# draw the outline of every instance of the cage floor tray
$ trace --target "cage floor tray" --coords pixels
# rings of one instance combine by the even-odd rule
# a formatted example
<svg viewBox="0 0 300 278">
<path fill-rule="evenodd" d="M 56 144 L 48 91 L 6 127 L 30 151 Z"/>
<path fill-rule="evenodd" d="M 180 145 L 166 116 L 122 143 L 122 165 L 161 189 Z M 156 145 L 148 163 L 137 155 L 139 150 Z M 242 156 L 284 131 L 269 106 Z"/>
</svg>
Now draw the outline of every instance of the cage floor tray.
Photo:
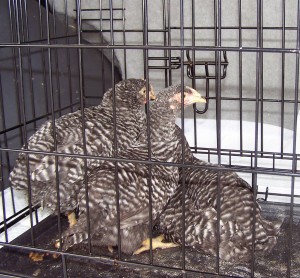
<svg viewBox="0 0 300 278">
<path fill-rule="evenodd" d="M 132 263 L 130 267 L 116 260 L 117 256 L 117 249 L 111 254 L 106 248 L 92 247 L 92 257 L 72 256 L 65 255 L 65 261 L 60 257 L 54 258 L 50 255 L 44 257 L 43 261 L 35 262 L 29 259 L 29 251 L 19 248 L 5 247 L 0 250 L 0 272 L 5 274 L 18 273 L 23 277 L 29 276 L 42 277 L 64 277 L 64 271 L 63 264 L 66 263 L 66 269 L 68 277 L 182 277 L 182 271 L 175 268 L 181 268 L 182 260 L 182 249 L 179 247 L 166 250 L 159 250 L 153 251 L 153 265 L 156 267 L 149 267 L 149 252 L 135 256 L 122 256 L 123 261 Z M 255 261 L 255 277 L 286 277 L 287 273 L 287 264 L 289 256 L 289 237 L 290 223 L 289 219 L 290 211 L 290 206 L 266 203 L 262 203 L 262 208 L 266 217 L 271 220 L 278 220 L 282 218 L 283 222 L 278 242 L 272 253 L 264 257 L 257 257 Z M 186 248 L 185 268 L 187 269 L 187 277 L 214 277 L 214 274 L 201 274 L 195 272 L 199 271 L 206 273 L 214 273 L 216 266 L 216 259 L 190 248 Z M 34 229 L 35 243 L 37 248 L 50 250 L 54 250 L 53 244 L 58 236 L 58 232 L 57 217 L 51 216 L 38 223 Z M 300 208 L 294 207 L 292 243 L 291 256 L 291 277 L 298 277 L 300 270 L 300 253 L 299 249 L 300 239 Z M 238 277 L 251 277 L 251 264 L 233 264 L 220 261 L 220 273 L 226 275 L 232 275 Z M 31 242 L 31 233 L 28 231 L 13 241 L 12 244 L 30 246 Z M 88 255 L 88 251 L 87 244 L 81 244 L 71 249 L 69 253 L 80 255 Z M 68 226 L 66 218 L 61 218 L 62 226 L 62 230 Z M 106 260 L 102 258 L 109 258 L 113 260 Z"/>
</svg>

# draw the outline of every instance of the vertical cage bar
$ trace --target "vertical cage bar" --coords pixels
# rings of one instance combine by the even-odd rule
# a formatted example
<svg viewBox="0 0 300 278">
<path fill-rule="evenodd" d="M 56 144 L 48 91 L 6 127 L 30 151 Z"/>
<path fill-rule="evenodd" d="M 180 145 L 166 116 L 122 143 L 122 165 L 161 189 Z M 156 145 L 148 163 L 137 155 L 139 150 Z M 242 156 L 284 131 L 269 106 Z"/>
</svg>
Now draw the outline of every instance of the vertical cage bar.
<svg viewBox="0 0 300 278">
<path fill-rule="evenodd" d="M 114 48 L 112 48 L 112 74 L 113 106 L 113 125 L 114 143 L 113 141 L 114 148 L 114 152 L 113 154 L 116 158 L 118 154 L 117 150 L 118 146 L 117 141 L 117 130 L 116 113 L 116 109 L 115 84 L 114 63 L 115 55 Z M 116 197 L 117 219 L 118 241 L 118 258 L 120 261 L 121 257 L 121 243 L 120 222 L 120 206 L 119 202 L 120 198 L 119 186 L 118 171 L 118 164 L 116 160 L 115 163 L 115 183 Z M 110 45 L 114 46 L 114 33 L 113 12 L 113 1 L 109 0 L 110 23 Z"/>
<path fill-rule="evenodd" d="M 5 237 L 5 241 L 8 242 L 8 236 L 6 218 L 6 211 L 4 191 L 4 181 L 3 176 L 4 178 L 3 163 L 3 153 L 1 150 L 0 155 L 0 178 L 1 188 L 2 204 L 3 218 L 3 222 Z M 6 130 L 5 115 L 4 110 L 3 95 L 2 84 L 1 71 L 0 74 L 0 110 L 1 114 L 0 116 L 2 120 L 2 126 L 3 130 Z M 5 133 L 3 134 L 4 140 L 4 147 L 8 148 L 7 147 L 7 134 Z M 8 169 L 10 173 L 9 164 L 9 159 L 8 152 L 6 152 L 6 160 L 8 164 Z M 11 189 L 10 187 L 11 195 L 13 192 L 12 187 Z M 2 147 L 1 141 L 0 139 L 0 147 Z M 13 213 L 15 213 L 15 209 L 14 208 Z M 14 202 L 11 203 L 15 206 Z"/>
<path fill-rule="evenodd" d="M 80 105 L 82 122 L 82 126 L 81 126 L 83 150 L 84 155 L 87 155 L 86 137 L 85 130 L 85 97 L 84 90 L 83 67 L 83 62 L 81 42 L 82 38 L 81 39 L 82 32 L 81 9 L 81 0 L 77 0 L 77 37 L 79 47 L 78 50 L 78 59 L 79 79 L 80 101 Z M 84 170 L 83 168 L 84 175 L 83 179 L 85 188 L 86 210 L 87 220 L 88 245 L 88 249 L 90 254 L 92 253 L 91 242 L 90 219 L 89 201 L 88 188 L 87 162 L 87 158 L 83 158 L 84 165 L 83 163 Z"/>
<path fill-rule="evenodd" d="M 7 221 L 6 212 L 6 205 L 4 191 L 3 168 L 3 162 L 2 157 L 3 153 L 1 151 L 0 154 L 0 187 L 1 187 L 0 189 L 2 201 L 2 205 L 3 219 L 3 226 L 5 237 L 5 241 L 7 244 L 8 240 Z"/>
<path fill-rule="evenodd" d="M 281 158 L 283 158 L 284 146 L 284 134 L 285 106 L 284 102 L 285 100 L 285 53 L 282 53 L 281 56 L 281 139 L 280 137 L 281 143 L 280 149 L 281 151 Z M 282 0 L 282 16 L 281 14 L 282 20 L 282 24 L 281 41 L 281 45 L 282 49 L 285 49 L 286 26 L 286 7 L 285 0 Z"/>
<path fill-rule="evenodd" d="M 261 156 L 263 156 L 263 152 L 264 148 L 263 141 L 264 135 L 263 137 L 264 131 L 263 133 L 264 129 L 263 125 L 264 121 L 264 114 L 263 116 L 264 108 L 264 99 L 263 80 L 264 71 L 263 68 L 263 59 L 264 53 L 262 52 L 260 52 L 260 98 L 260 123 L 261 121 L 260 130 L 260 146 Z M 263 48 L 263 38 L 264 32 L 263 25 L 263 21 L 264 5 L 263 7 L 264 1 L 261 1 L 261 5 L 260 20 L 260 45 L 259 47 Z"/>
<path fill-rule="evenodd" d="M 197 153 L 198 148 L 197 139 L 197 114 L 196 109 L 197 111 L 196 105 L 194 102 L 193 107 L 193 112 L 194 136 L 194 140 L 195 152 Z M 193 47 L 196 45 L 195 38 L 196 40 L 195 27 L 195 0 L 192 0 L 192 45 Z M 194 73 L 194 75 L 192 79 L 192 86 L 195 90 L 196 89 L 195 66 L 195 50 L 193 50 L 192 53 L 192 63 L 193 61 L 192 69 Z"/>
<path fill-rule="evenodd" d="M 70 48 L 65 48 L 66 53 L 67 65 L 68 86 L 69 94 L 69 102 L 71 110 L 72 113 L 74 111 L 73 100 L 72 87 L 71 68 L 71 67 Z M 64 22 L 66 31 L 66 43 L 68 46 L 70 42 L 69 37 L 69 26 L 68 11 L 68 7 L 67 0 L 64 0 L 65 12 Z"/>
<path fill-rule="evenodd" d="M 172 42 L 171 37 L 171 3 L 170 1 L 172 0 L 167 0 L 167 15 L 168 13 L 167 22 L 167 27 L 168 41 L 167 45 L 170 46 L 171 46 Z M 168 50 L 168 61 L 169 65 L 168 74 L 168 81 L 166 84 L 166 86 L 171 86 L 172 84 L 172 70 L 171 63 L 172 49 Z"/>
<path fill-rule="evenodd" d="M 22 131 L 22 135 L 24 139 L 24 150 L 28 150 L 27 136 L 26 121 L 26 116 L 25 97 L 24 92 L 23 61 L 23 57 L 21 48 L 18 48 L 19 72 L 19 78 L 20 82 L 19 91 L 19 96 L 21 113 Z M 30 230 L 31 242 L 34 247 L 35 243 L 34 241 L 33 218 L 33 212 L 31 204 L 31 186 L 30 177 L 29 156 L 30 154 L 26 153 L 25 155 L 26 159 L 25 158 L 27 180 L 28 186 L 28 200 L 29 210 L 30 226 Z M 21 8 L 18 4 L 17 0 L 15 3 L 15 7 L 17 12 L 16 18 L 17 38 L 18 43 L 21 43 L 20 24 L 21 24 L 18 12 Z"/>
<path fill-rule="evenodd" d="M 254 160 L 254 164 L 253 166 L 255 170 L 257 170 L 258 156 L 258 134 L 259 130 L 258 126 L 259 116 L 259 100 L 261 95 L 262 85 L 262 81 L 261 77 L 262 71 L 262 64 L 261 60 L 262 58 L 261 52 L 256 52 L 256 89 L 255 112 L 255 141 Z M 255 245 L 256 237 L 255 233 L 256 217 L 256 206 L 257 184 L 257 174 L 255 171 L 252 175 L 253 204 L 252 209 L 253 209 L 252 230 L 252 239 L 251 262 L 251 276 L 254 276 L 255 268 Z M 261 0 L 257 0 L 257 36 L 256 40 L 258 49 L 262 47 L 262 4 L 263 4 Z"/>
<path fill-rule="evenodd" d="M 217 155 L 218 165 L 221 165 L 221 51 L 216 51 L 215 53 L 216 69 L 215 73 L 216 73 L 215 85 L 216 103 L 216 120 L 217 136 L 216 134 L 217 140 Z M 221 192 L 220 187 L 221 171 L 218 171 L 217 180 L 217 238 L 216 242 L 217 246 L 216 259 L 216 271 L 219 275 L 220 271 L 220 256 L 219 252 L 220 244 L 220 227 L 221 205 Z M 222 5 L 221 0 L 217 0 L 214 4 L 215 11 L 215 46 L 221 46 L 222 44 Z"/>
<path fill-rule="evenodd" d="M 15 42 L 14 43 L 18 42 L 17 33 L 18 35 L 18 30 L 17 21 L 16 19 L 18 10 L 16 6 L 16 0 L 9 0 L 9 8 L 10 12 L 9 14 L 10 26 L 11 38 L 11 42 Z M 17 108 L 18 122 L 20 123 L 22 122 L 21 113 L 21 106 L 18 92 L 19 92 L 20 89 L 19 82 L 17 82 L 18 78 L 17 63 L 17 52 L 15 48 L 12 48 L 13 62 L 14 72 L 15 88 L 15 92 L 17 103 Z M 24 139 L 23 136 L 21 136 L 20 137 L 21 145 L 25 144 L 24 143 Z M 20 135 L 22 134 L 22 128 L 20 125 L 19 131 Z"/>
<path fill-rule="evenodd" d="M 66 278 L 68 277 L 67 268 L 66 260 L 66 256 L 64 255 L 62 255 L 62 261 L 63 273 L 63 277 Z"/>
<path fill-rule="evenodd" d="M 11 48 L 13 59 L 14 72 L 15 88 L 16 102 L 17 100 L 16 107 L 20 108 L 20 105 L 19 100 L 17 94 L 18 94 L 19 86 L 17 81 L 16 83 L 17 77 L 16 56 L 15 48 Z M 15 29 L 13 23 L 13 8 L 10 0 L 8 1 L 9 11 L 10 32 L 11 36 L 11 42 L 12 44 L 15 40 Z M 16 209 L 13 189 L 12 188 L 10 189 L 11 193 L 11 199 L 13 207 L 13 213 L 16 213 Z M 8 170 L 10 173 L 10 163 L 9 154 L 7 151 L 6 155 L 8 166 Z M 6 148 L 8 146 L 8 142 L 6 132 L 4 135 L 4 142 Z M 21 120 L 20 113 L 20 109 L 17 109 L 17 115 L 18 121 L 20 124 Z M 2 111 L 3 115 L 2 119 L 3 121 L 3 128 L 6 129 L 5 123 L 4 112 L 4 108 Z M 23 144 L 23 139 L 21 135 L 21 144 Z M 21 126 L 19 129 L 21 134 L 22 131 Z M 1 107 L 3 107 L 3 100 L 2 98 L 2 103 Z"/>
<path fill-rule="evenodd" d="M 184 271 L 186 267 L 186 258 L 185 237 L 185 201 L 186 195 L 185 197 L 186 192 L 185 169 L 185 167 L 182 167 L 182 213 L 181 217 L 182 227 L 182 262 L 181 267 Z M 181 66 L 180 65 L 181 73 L 180 71 L 181 77 L 181 93 L 182 91 L 181 98 L 181 142 L 184 142 L 184 97 L 183 93 L 184 89 L 184 50 L 181 49 L 180 52 L 181 62 L 180 60 Z M 184 46 L 184 1 L 180 0 L 180 46 Z M 182 158 L 181 163 L 184 164 L 185 160 L 185 147 L 183 143 L 182 146 Z"/>
<path fill-rule="evenodd" d="M 123 45 L 126 45 L 126 24 L 125 9 L 125 5 L 124 0 L 122 0 L 122 31 L 123 41 Z M 124 78 L 127 79 L 127 54 L 126 49 L 123 50 L 124 60 Z"/>
<path fill-rule="evenodd" d="M 58 49 L 56 48 L 53 50 L 54 54 L 54 64 L 55 68 L 56 90 L 57 96 L 58 114 L 60 118 L 62 115 L 61 107 L 62 109 L 61 100 L 60 79 L 59 69 L 58 60 Z M 58 43 L 57 42 L 57 39 L 54 39 L 57 37 L 56 22 L 56 16 L 55 9 L 56 11 L 55 5 L 56 1 L 53 1 L 53 10 L 52 14 L 53 26 L 53 30 L 54 44 Z"/>
<path fill-rule="evenodd" d="M 297 172 L 297 156 L 296 152 L 297 134 L 297 122 L 298 110 L 298 106 L 299 84 L 299 53 L 296 53 L 296 68 L 295 75 L 296 73 L 295 82 L 295 94 L 294 111 L 293 128 L 294 132 L 293 137 L 293 149 L 292 168 L 292 172 L 295 173 Z M 294 210 L 294 206 L 295 184 L 295 176 L 292 176 L 291 181 L 291 191 L 290 208 L 289 223 L 288 242 L 288 248 L 287 271 L 287 277 L 291 277 L 292 265 L 292 260 L 293 238 L 293 226 Z"/>
<path fill-rule="evenodd" d="M 243 150 L 243 99 L 242 101 L 243 95 L 243 52 L 239 51 L 239 61 L 238 59 L 239 66 L 239 119 L 240 127 L 239 125 L 240 131 L 240 153 L 242 156 Z M 241 49 L 242 45 L 242 1 L 238 0 L 238 10 L 239 16 L 238 14 L 239 25 L 238 34 L 239 46 Z"/>
<path fill-rule="evenodd" d="M 295 75 L 295 91 L 294 104 L 293 127 L 293 149 L 292 168 L 292 172 L 295 173 L 297 172 L 297 139 L 300 140 L 297 137 L 298 112 L 299 88 L 299 78 L 300 70 L 299 71 L 300 46 L 300 1 L 298 0 L 297 5 L 297 38 L 296 45 L 297 51 L 295 55 L 296 62 Z M 289 223 L 288 242 L 288 249 L 287 272 L 287 276 L 291 278 L 292 264 L 292 259 L 293 237 L 293 229 L 294 207 L 295 181 L 295 176 L 292 176 L 291 183 L 291 191 Z"/>
<path fill-rule="evenodd" d="M 148 194 L 149 192 L 148 202 L 149 200 L 149 240 L 150 238 L 149 245 L 149 258 L 150 264 L 153 264 L 153 254 L 152 231 L 153 224 L 152 211 L 152 185 L 151 181 L 152 177 L 152 172 L 151 174 L 152 169 L 151 165 L 148 165 L 148 175 L 147 184 L 149 189 Z M 148 0 L 143 0 L 142 4 L 143 14 L 143 45 L 147 47 L 149 38 L 148 35 L 149 29 L 148 25 L 149 21 L 148 16 Z M 150 115 L 149 111 L 150 111 L 149 103 L 147 100 L 146 107 L 147 132 L 148 159 L 151 162 L 151 140 Z M 146 87 L 146 97 L 149 101 L 149 68 L 148 61 L 149 53 L 148 49 L 143 51 L 144 63 L 144 76 L 147 80 Z"/>
<path fill-rule="evenodd" d="M 1 125 L 4 131 L 5 129 L 6 131 L 6 118 L 4 110 L 3 91 L 2 86 L 2 82 L 1 71 L 0 74 L 0 117 L 2 121 Z M 9 189 L 11 194 L 11 201 L 14 215 L 16 212 L 14 195 L 14 192 L 12 187 L 8 187 L 11 189 Z M 5 158 L 7 166 L 7 173 L 9 174 L 11 170 L 9 153 L 5 151 Z M 4 189 L 4 185 L 5 185 L 3 180 L 4 172 L 2 168 L 1 169 L 1 174 L 3 190 L 2 192 L 3 204 L 5 208 Z M 4 132 L 3 135 L 4 142 L 3 143 L 5 148 L 9 147 L 8 146 L 8 140 L 6 132 Z M 6 222 L 5 210 L 3 211 L 4 223 L 4 229 L 6 226 Z M 3 158 L 4 154 L 1 154 L 1 167 L 3 167 Z M 7 232 L 5 229 L 6 237 L 7 239 Z M 2 145 L 0 141 L 0 145 L 2 148 Z"/>
<path fill-rule="evenodd" d="M 46 114 L 49 114 L 49 107 L 48 94 L 48 90 L 46 74 L 46 63 L 45 56 L 46 50 L 43 48 L 41 48 L 41 54 L 43 73 L 43 81 L 44 87 L 43 85 L 45 101 L 46 110 Z M 39 0 L 39 20 L 40 36 L 41 41 L 44 37 L 43 30 L 43 22 L 42 13 L 41 0 Z"/>
<path fill-rule="evenodd" d="M 100 34 L 100 43 L 102 44 L 104 43 L 103 28 L 103 1 L 101 0 L 99 0 L 99 20 L 100 26 L 99 30 Z M 103 50 L 101 50 L 101 57 L 102 63 L 101 67 L 102 81 L 103 79 L 102 86 L 102 91 L 105 92 L 105 75 L 104 64 L 103 62 L 105 58 Z"/>
<path fill-rule="evenodd" d="M 167 46 L 167 31 L 166 33 L 167 28 L 168 12 L 167 14 L 166 0 L 162 0 L 163 16 L 163 36 L 164 46 Z M 164 64 L 165 70 L 164 68 L 165 82 L 165 86 L 167 87 L 169 82 L 168 81 L 168 60 L 163 60 Z M 164 57 L 168 57 L 168 50 L 164 50 Z"/>
<path fill-rule="evenodd" d="M 35 97 L 33 85 L 33 75 L 31 59 L 31 53 L 30 48 L 27 48 L 27 60 L 29 72 L 29 87 L 31 104 L 32 112 L 32 118 L 34 119 L 36 118 L 35 101 Z M 27 0 L 26 0 L 23 2 L 24 6 L 24 14 L 25 20 L 23 19 L 25 22 L 24 26 L 25 30 L 24 34 L 25 38 L 25 42 L 29 40 L 29 30 L 28 23 L 27 4 Z M 35 130 L 37 126 L 36 121 L 33 122 L 34 127 L 34 131 Z"/>
<path fill-rule="evenodd" d="M 216 70 L 215 71 L 216 76 L 215 83 L 216 89 L 215 87 L 216 97 L 216 120 L 217 154 L 218 165 L 221 165 L 221 121 L 221 51 L 215 51 Z M 220 187 L 221 183 L 221 173 L 222 172 L 218 171 L 217 182 L 217 235 L 216 242 L 217 246 L 216 253 L 216 271 L 219 275 L 220 271 L 220 230 L 221 208 L 221 197 L 220 193 L 221 193 Z M 214 0 L 214 14 L 215 22 L 214 20 L 215 42 L 215 46 L 221 47 L 222 43 L 222 4 L 220 0 Z"/>
<path fill-rule="evenodd" d="M 53 90 L 52 69 L 52 55 L 51 50 L 48 46 L 47 50 L 48 68 L 49 85 L 50 101 L 51 120 L 52 124 L 52 131 L 54 147 L 55 152 L 57 152 L 57 144 L 56 131 L 55 114 L 54 97 Z M 57 193 L 57 212 L 58 234 L 59 238 L 60 248 L 62 247 L 62 242 L 61 238 L 62 232 L 62 228 L 60 216 L 60 204 L 59 183 L 58 161 L 58 156 L 55 156 L 55 181 Z M 50 24 L 49 15 L 48 0 L 45 0 L 46 13 L 47 43 L 49 45 L 51 44 L 50 39 Z"/>
<path fill-rule="evenodd" d="M 24 27 L 23 12 L 22 7 L 23 1 L 17 0 L 18 4 L 17 3 L 18 7 L 17 13 L 18 21 L 18 34 L 19 40 L 20 42 L 24 42 L 25 38 L 24 32 L 25 34 Z"/>
</svg>

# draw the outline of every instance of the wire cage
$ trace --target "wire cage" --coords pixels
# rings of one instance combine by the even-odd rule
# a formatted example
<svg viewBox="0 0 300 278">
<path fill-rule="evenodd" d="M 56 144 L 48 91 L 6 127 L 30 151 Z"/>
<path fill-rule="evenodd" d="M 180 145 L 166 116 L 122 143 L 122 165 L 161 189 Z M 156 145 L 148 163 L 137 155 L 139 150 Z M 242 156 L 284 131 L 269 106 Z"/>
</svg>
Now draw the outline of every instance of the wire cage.
<svg viewBox="0 0 300 278">
<path fill-rule="evenodd" d="M 270 0 L 210 0 L 130 0 L 69 1 L 41 0 L 0 0 L 1 25 L 0 40 L 0 100 L 1 116 L 0 127 L 1 188 L 0 231 L 0 274 L 22 277 L 214 277 L 218 276 L 247 277 L 298 277 L 300 272 L 300 208 L 300 185 L 298 168 L 299 152 L 298 105 L 300 38 L 300 1 Z M 152 251 L 136 256 L 124 255 L 118 247 L 112 254 L 105 249 L 82 244 L 65 253 L 56 249 L 53 243 L 68 225 L 65 216 L 54 216 L 37 206 L 32 207 L 24 192 L 14 191 L 9 184 L 9 174 L 22 147 L 27 157 L 33 152 L 27 149 L 26 142 L 42 123 L 49 119 L 53 121 L 62 115 L 100 103 L 104 93 L 120 80 L 130 78 L 146 78 L 156 90 L 177 83 L 190 86 L 203 93 L 208 103 L 187 108 L 176 120 L 196 157 L 220 166 L 219 171 L 225 168 L 236 172 L 251 185 L 267 219 L 282 221 L 278 242 L 273 251 L 267 256 L 258 258 L 253 251 L 250 263 L 240 264 L 226 262 L 184 246 L 172 249 Z M 31 262 L 28 257 L 29 252 L 40 252 L 50 255 L 41 262 Z M 111 157 L 111 161 L 117 161 L 119 157 Z"/>
</svg>

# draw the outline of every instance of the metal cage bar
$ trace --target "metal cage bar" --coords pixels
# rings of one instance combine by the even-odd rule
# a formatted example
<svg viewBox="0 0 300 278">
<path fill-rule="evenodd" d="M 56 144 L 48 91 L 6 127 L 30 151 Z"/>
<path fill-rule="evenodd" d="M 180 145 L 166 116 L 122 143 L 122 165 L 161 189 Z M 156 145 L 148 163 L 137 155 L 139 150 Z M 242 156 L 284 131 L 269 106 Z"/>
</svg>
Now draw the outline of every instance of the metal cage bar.
<svg viewBox="0 0 300 278">
<path fill-rule="evenodd" d="M 60 19 L 59 13 L 56 9 L 57 2 L 38 0 L 39 12 L 39 35 L 32 40 L 28 7 L 30 1 L 8 0 L 9 10 L 11 41 L 0 41 L 0 49 L 11 49 L 15 84 L 17 123 L 8 124 L 3 93 L 0 62 L 0 103 L 2 123 L 0 132 L 1 184 L 3 218 L 0 222 L 0 233 L 5 232 L 5 242 L 0 242 L 0 245 L 19 251 L 34 252 L 47 252 L 60 255 L 63 277 L 69 277 L 70 260 L 79 259 L 87 263 L 118 265 L 122 267 L 147 269 L 153 271 L 170 271 L 185 278 L 195 274 L 204 274 L 224 276 L 220 255 L 221 231 L 222 226 L 221 219 L 221 176 L 226 170 L 251 175 L 253 194 L 253 209 L 259 196 L 263 196 L 264 202 L 276 205 L 281 203 L 267 200 L 273 196 L 290 198 L 290 202 L 285 205 L 289 210 L 286 269 L 286 277 L 292 277 L 294 269 L 292 248 L 294 243 L 295 213 L 299 207 L 296 201 L 300 198 L 297 189 L 297 181 L 300 177 L 298 166 L 297 140 L 299 73 L 299 23 L 300 5 L 297 1 L 297 26 L 292 26 L 286 17 L 289 5 L 285 0 L 280 1 L 281 9 L 281 24 L 267 25 L 264 14 L 267 8 L 261 0 L 256 0 L 256 26 L 246 26 L 243 20 L 245 1 L 237 0 L 237 24 L 224 22 L 226 14 L 226 3 L 219 0 L 213 0 L 213 24 L 197 25 L 197 0 L 177 1 L 178 19 L 174 11 L 174 2 L 167 0 L 161 0 L 162 15 L 160 28 L 151 25 L 151 1 L 141 0 L 141 26 L 130 27 L 125 0 L 119 6 L 112 0 L 101 0 L 97 1 L 98 8 L 85 8 L 83 1 L 76 0 L 76 18 L 74 23 L 67 13 L 71 6 L 71 1 L 63 0 L 65 13 L 63 19 L 66 33 L 62 34 L 59 29 Z M 148 98 L 151 81 L 156 72 L 161 73 L 162 82 L 167 86 L 179 81 L 182 89 L 188 81 L 194 89 L 204 87 L 208 104 L 202 110 L 195 105 L 191 114 L 194 130 L 192 151 L 198 155 L 205 155 L 208 162 L 216 160 L 217 166 L 203 166 L 191 165 L 185 161 L 185 147 L 181 148 L 182 161 L 180 163 L 160 162 L 152 160 L 150 133 L 150 113 L 146 114 L 147 122 L 148 160 L 124 159 L 118 156 L 115 85 L 117 79 L 115 69 L 119 53 L 122 53 L 123 78 L 130 77 L 130 51 L 142 54 L 143 74 L 147 81 L 146 91 Z M 82 255 L 67 251 L 43 249 L 34 245 L 37 237 L 35 222 L 39 222 L 37 215 L 38 207 L 31 207 L 30 158 L 34 154 L 55 156 L 56 189 L 58 208 L 57 226 L 60 242 L 63 230 L 63 223 L 60 216 L 60 194 L 59 159 L 67 157 L 75 157 L 84 161 L 84 182 L 86 203 L 88 240 L 87 254 Z M 189 249 L 186 245 L 186 179 L 185 173 L 187 169 L 207 170 L 212 169 L 217 171 L 217 249 L 213 271 L 206 269 L 192 269 L 187 259 Z M 154 165 L 182 168 L 182 214 L 179 220 L 182 225 L 182 245 L 180 249 L 180 264 L 176 266 L 160 265 L 157 261 L 152 241 L 153 234 L 152 195 L 151 173 Z M 132 261 L 122 253 L 120 192 L 118 174 L 118 166 L 120 162 L 147 165 L 149 173 L 148 179 L 149 225 L 150 248 L 148 262 Z M 89 195 L 87 162 L 93 159 L 114 162 L 116 202 L 117 211 L 116 222 L 118 233 L 118 250 L 115 259 L 97 255 L 91 241 Z M 110 67 L 111 84 L 107 84 L 105 76 L 108 72 L 103 63 L 98 66 L 97 78 L 102 79 L 101 86 L 103 93 L 108 86 L 113 88 L 113 110 L 114 152 L 113 157 L 91 155 L 87 152 L 85 107 L 87 99 L 101 98 L 101 96 L 87 96 L 85 85 L 89 83 L 85 75 L 85 54 L 93 50 L 99 51 L 103 61 L 106 57 L 105 51 L 110 53 Z M 11 171 L 12 158 L 22 151 L 26 157 L 29 201 L 26 208 L 17 213 L 12 190 L 13 216 L 7 215 L 4 192 L 7 181 L 5 173 Z M 77 106 L 81 109 L 83 148 L 83 154 L 72 154 L 60 153 L 57 148 L 56 135 L 56 118 L 70 111 L 74 111 Z M 53 127 L 54 151 L 34 151 L 29 149 L 27 141 L 31 133 L 31 127 L 36 130 L 43 119 L 50 118 Z M 235 148 L 226 148 L 222 145 L 224 106 L 237 103 L 239 133 L 238 144 Z M 269 104 L 279 105 L 280 151 L 268 151 L 264 137 L 266 130 L 264 125 L 267 121 L 266 109 Z M 265 63 L 268 54 L 280 57 L 280 94 L 269 95 L 264 84 L 267 77 Z M 197 125 L 197 119 L 212 111 L 215 115 L 216 147 L 203 147 L 198 142 L 201 131 Z M 30 247 L 8 242 L 9 228 L 26 215 L 30 215 Z M 273 177 L 284 177 L 290 179 L 290 193 L 272 192 L 272 185 L 263 190 L 257 188 L 261 174 Z M 45 85 L 42 90 L 45 106 L 44 112 L 40 114 L 36 103 L 40 100 L 34 85 L 34 63 L 31 56 L 36 54 L 36 49 L 42 66 L 41 77 Z M 245 124 L 247 104 L 254 106 L 254 149 L 246 148 Z M 255 94 L 248 95 L 243 83 L 247 80 L 247 64 L 244 60 L 248 53 L 255 57 Z M 287 113 L 289 107 L 293 107 L 293 143 L 292 150 L 286 151 L 285 142 Z M 227 78 L 231 70 L 231 58 L 237 56 L 235 73 L 237 73 L 236 94 L 226 95 Z M 255 252 L 255 226 L 257 222 L 255 213 L 253 213 L 252 228 L 252 250 L 249 276 L 254 277 L 257 271 L 257 256 Z M 295 64 L 293 72 L 295 76 L 294 96 L 287 96 L 288 81 L 286 68 L 289 63 L 289 57 L 293 57 Z M 71 91 L 76 90 L 73 79 L 72 52 L 76 51 L 78 76 L 78 95 L 76 99 Z M 271 47 L 265 42 L 269 31 L 280 35 L 280 47 Z M 197 39 L 202 38 L 201 31 L 213 31 L 213 45 L 198 44 Z M 245 46 L 245 33 L 249 31 L 256 32 L 255 40 L 256 46 Z M 60 50 L 66 54 L 66 80 L 60 74 Z M 181 102 L 181 138 L 183 141 L 186 124 L 182 93 Z M 236 32 L 236 46 L 226 45 L 226 31 Z M 10 145 L 12 132 L 19 132 L 21 144 Z M 287 32 L 297 33 L 296 46 L 292 46 L 289 42 Z M 210 54 L 215 57 L 211 60 L 199 61 L 196 54 Z M 141 35 L 141 42 L 130 44 L 130 38 L 132 34 Z M 64 80 L 68 83 L 67 106 L 62 91 Z M 98 35 L 97 43 L 89 43 L 87 37 L 93 33 Z M 151 40 L 152 35 L 161 36 L 161 43 L 153 44 Z M 196 74 L 196 69 L 199 65 L 204 67 L 204 76 Z M 248 161 L 246 166 L 235 161 L 240 157 Z M 99 29 L 90 28 L 89 22 L 97 22 Z M 267 167 L 260 164 L 261 159 L 266 159 L 270 163 Z M 98 14 L 97 18 L 87 18 L 90 11 Z M 289 167 L 282 167 L 281 161 L 289 161 Z M 70 30 L 69 25 L 75 25 L 75 35 Z M 150 56 L 155 52 L 164 54 L 160 56 Z M 215 67 L 215 73 L 210 72 L 209 66 Z M 12 271 L 2 270 L 7 274 L 17 274 Z M 24 92 L 27 84 L 29 94 Z M 46 15 L 42 13 L 41 9 L 46 9 Z M 191 14 L 191 18 L 186 17 L 187 12 Z M 148 102 L 145 111 L 149 112 Z M 46 21 L 46 29 L 42 26 Z"/>
</svg>

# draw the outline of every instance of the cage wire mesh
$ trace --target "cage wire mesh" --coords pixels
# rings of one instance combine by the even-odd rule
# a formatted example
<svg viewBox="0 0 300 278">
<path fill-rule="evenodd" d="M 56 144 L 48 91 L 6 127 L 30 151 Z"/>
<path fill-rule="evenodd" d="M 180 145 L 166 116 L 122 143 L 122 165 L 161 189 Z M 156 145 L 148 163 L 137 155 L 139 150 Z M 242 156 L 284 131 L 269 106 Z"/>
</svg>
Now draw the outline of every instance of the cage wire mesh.
<svg viewBox="0 0 300 278">
<path fill-rule="evenodd" d="M 298 166 L 299 155 L 298 102 L 299 71 L 300 9 L 299 1 L 271 0 L 216 0 L 212 1 L 202 0 L 132 0 L 66 1 L 44 0 L 1 0 L 0 65 L 1 149 L 1 207 L 0 211 L 1 273 L 14 276 L 61 277 L 87 276 L 93 277 L 200 277 L 230 276 L 237 277 L 298 277 L 300 272 L 299 235 L 299 220 L 300 186 Z M 27 140 L 47 119 L 53 122 L 62 115 L 100 103 L 104 93 L 120 80 L 130 78 L 146 78 L 156 90 L 178 83 L 190 86 L 203 93 L 208 103 L 187 108 L 176 120 L 196 157 L 236 172 L 252 186 L 255 198 L 259 199 L 262 210 L 267 219 L 282 222 L 277 244 L 269 255 L 258 258 L 253 250 L 250 263 L 223 262 L 218 256 L 210 256 L 185 246 L 172 249 L 151 251 L 135 256 L 124 255 L 119 248 L 110 253 L 104 248 L 91 246 L 91 240 L 65 252 L 56 249 L 53 243 L 67 227 L 66 217 L 53 216 L 49 210 L 30 205 L 30 172 L 27 168 L 29 192 L 14 191 L 7 180 L 22 146 L 27 158 L 34 152 L 28 150 Z M 51 254 L 41 262 L 31 262 L 27 256 L 31 251 Z M 184 222 L 184 214 L 177 220 Z M 117 156 L 109 159 L 116 162 Z M 59 187 L 59 176 L 55 185 Z"/>
</svg>

